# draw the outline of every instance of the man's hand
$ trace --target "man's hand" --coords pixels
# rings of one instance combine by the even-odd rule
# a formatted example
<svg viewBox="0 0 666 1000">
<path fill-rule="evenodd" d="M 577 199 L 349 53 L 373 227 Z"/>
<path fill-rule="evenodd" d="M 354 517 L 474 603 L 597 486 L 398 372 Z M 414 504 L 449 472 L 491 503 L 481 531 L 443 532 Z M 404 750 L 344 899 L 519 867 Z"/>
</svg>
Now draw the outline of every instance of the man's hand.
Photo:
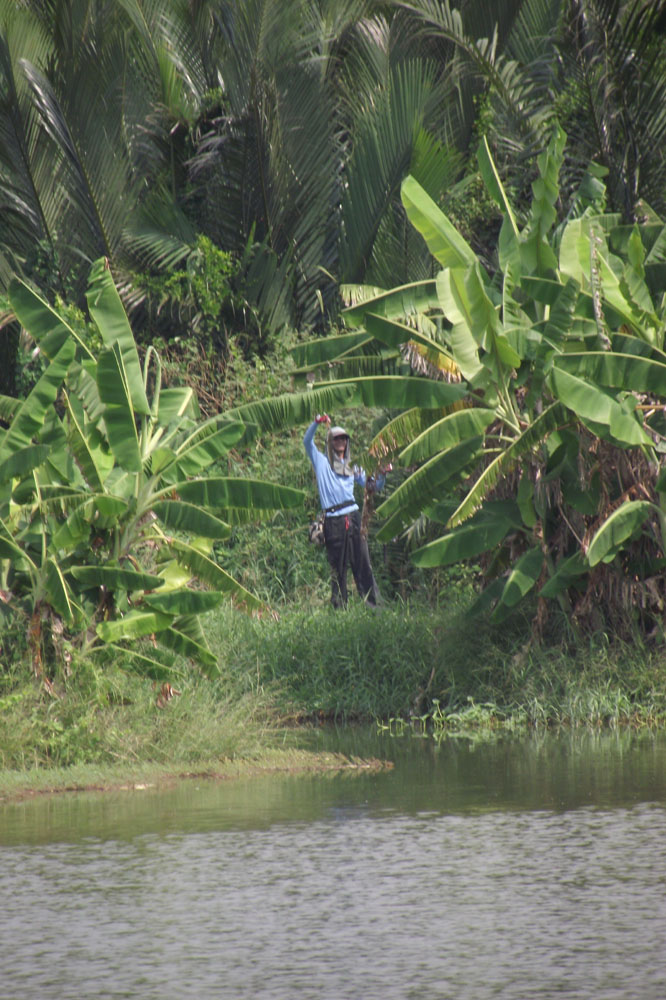
<svg viewBox="0 0 666 1000">
<path fill-rule="evenodd" d="M 318 414 L 315 418 L 315 422 L 319 424 L 323 423 L 327 424 L 331 424 L 331 419 L 329 415 L 325 414 Z"/>
</svg>

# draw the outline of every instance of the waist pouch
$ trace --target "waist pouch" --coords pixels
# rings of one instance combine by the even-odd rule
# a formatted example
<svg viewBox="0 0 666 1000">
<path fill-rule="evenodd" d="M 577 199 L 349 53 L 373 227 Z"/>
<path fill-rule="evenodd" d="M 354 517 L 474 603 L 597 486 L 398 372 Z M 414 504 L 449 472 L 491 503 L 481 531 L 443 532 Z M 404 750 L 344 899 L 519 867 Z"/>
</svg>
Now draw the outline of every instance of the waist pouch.
<svg viewBox="0 0 666 1000">
<path fill-rule="evenodd" d="M 354 501 L 346 501 L 327 508 L 323 509 L 316 519 L 311 522 L 308 529 L 308 537 L 310 542 L 314 544 L 321 545 L 325 545 L 324 528 L 324 523 L 326 514 L 332 514 L 338 511 L 353 505 Z"/>
</svg>

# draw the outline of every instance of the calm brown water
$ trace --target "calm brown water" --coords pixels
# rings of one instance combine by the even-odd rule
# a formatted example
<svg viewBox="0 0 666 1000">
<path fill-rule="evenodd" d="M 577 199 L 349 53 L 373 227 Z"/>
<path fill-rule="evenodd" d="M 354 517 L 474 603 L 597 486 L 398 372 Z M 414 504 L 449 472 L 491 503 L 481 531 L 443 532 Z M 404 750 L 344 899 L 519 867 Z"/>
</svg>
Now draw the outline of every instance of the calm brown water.
<svg viewBox="0 0 666 1000">
<path fill-rule="evenodd" d="M 321 744 L 341 741 L 350 753 L 391 757 L 396 765 L 390 772 L 316 777 L 274 777 L 218 784 L 187 782 L 171 789 L 59 796 L 0 807 L 0 997 L 4 1000 L 81 1000 L 85 998 L 249 998 L 253 1000 L 446 998 L 452 1000 L 571 998 L 662 1000 L 666 997 L 666 736 L 614 734 L 556 737 L 476 745 L 375 737 L 371 732 L 316 736 Z"/>
</svg>

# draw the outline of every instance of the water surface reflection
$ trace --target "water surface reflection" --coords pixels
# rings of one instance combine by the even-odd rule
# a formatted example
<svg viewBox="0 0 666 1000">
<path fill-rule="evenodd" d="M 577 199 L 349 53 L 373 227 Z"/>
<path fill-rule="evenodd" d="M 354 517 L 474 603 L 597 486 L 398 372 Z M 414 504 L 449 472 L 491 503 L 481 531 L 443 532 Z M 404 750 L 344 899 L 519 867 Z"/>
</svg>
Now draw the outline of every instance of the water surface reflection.
<svg viewBox="0 0 666 1000">
<path fill-rule="evenodd" d="M 478 744 L 380 738 L 369 732 L 321 733 L 310 735 L 315 744 L 328 747 L 342 738 L 350 754 L 391 757 L 393 770 L 358 775 L 281 776 L 215 784 L 193 780 L 165 790 L 59 796 L 0 808 L 0 898 L 0 997 L 26 1000 L 70 997 L 213 998 L 464 998 L 594 997 L 651 1000 L 666 996 L 663 944 L 666 930 L 666 738 L 628 733 L 572 736 Z"/>
</svg>

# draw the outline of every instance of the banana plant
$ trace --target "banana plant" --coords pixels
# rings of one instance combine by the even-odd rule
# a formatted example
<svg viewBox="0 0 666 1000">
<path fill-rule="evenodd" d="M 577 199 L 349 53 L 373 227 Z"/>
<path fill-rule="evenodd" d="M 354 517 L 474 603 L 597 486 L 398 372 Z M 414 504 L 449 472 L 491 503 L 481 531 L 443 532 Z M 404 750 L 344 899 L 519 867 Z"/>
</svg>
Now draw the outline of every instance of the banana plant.
<svg viewBox="0 0 666 1000">
<path fill-rule="evenodd" d="M 249 420 L 223 414 L 201 421 L 192 389 L 162 386 L 160 356 L 149 347 L 142 362 L 106 259 L 93 265 L 87 296 L 89 312 L 104 345 L 96 357 L 77 333 L 27 284 L 15 280 L 9 292 L 14 314 L 36 342 L 47 363 L 43 374 L 25 401 L 2 400 L 2 414 L 8 424 L 0 437 L 0 584 L 7 599 L 4 608 L 26 614 L 34 667 L 40 672 L 44 649 L 60 640 L 90 651 L 101 646 L 122 649 L 148 637 L 156 645 L 196 660 L 209 674 L 218 670 L 199 617 L 227 597 L 248 611 L 264 611 L 262 603 L 227 573 L 217 560 L 215 546 L 230 536 L 232 523 L 303 503 L 303 492 L 259 480 L 228 477 L 215 472 L 230 449 L 250 442 L 257 427 Z M 147 670 L 159 673 L 163 657 L 134 648 L 130 656 Z"/>
<path fill-rule="evenodd" d="M 659 472 L 665 442 L 666 360 L 664 345 L 666 318 L 663 295 L 656 293 L 666 227 L 653 217 L 649 227 L 623 226 L 618 215 L 604 213 L 602 173 L 593 164 L 575 201 L 579 216 L 558 221 L 558 176 L 567 139 L 559 128 L 539 159 L 531 212 L 521 229 L 485 140 L 477 151 L 480 174 L 503 214 L 495 272 L 491 275 L 433 200 L 411 176 L 401 184 L 404 209 L 441 267 L 436 279 L 392 290 L 356 289 L 345 317 L 347 332 L 307 345 L 298 358 L 301 372 L 350 374 L 369 365 L 411 367 L 405 378 L 420 384 L 426 369 L 460 394 L 438 410 L 423 401 L 391 420 L 374 439 L 369 452 L 403 465 L 406 478 L 376 511 L 384 520 L 377 537 L 388 541 L 426 518 L 435 537 L 412 553 L 415 564 L 437 567 L 465 559 L 479 563 L 486 586 L 476 610 L 491 609 L 492 619 L 500 623 L 527 595 L 538 596 L 536 624 L 543 625 L 547 600 L 555 599 L 574 621 L 598 625 L 603 616 L 649 608 L 657 616 L 666 596 L 662 575 L 666 533 L 663 498 L 666 476 Z"/>
</svg>

